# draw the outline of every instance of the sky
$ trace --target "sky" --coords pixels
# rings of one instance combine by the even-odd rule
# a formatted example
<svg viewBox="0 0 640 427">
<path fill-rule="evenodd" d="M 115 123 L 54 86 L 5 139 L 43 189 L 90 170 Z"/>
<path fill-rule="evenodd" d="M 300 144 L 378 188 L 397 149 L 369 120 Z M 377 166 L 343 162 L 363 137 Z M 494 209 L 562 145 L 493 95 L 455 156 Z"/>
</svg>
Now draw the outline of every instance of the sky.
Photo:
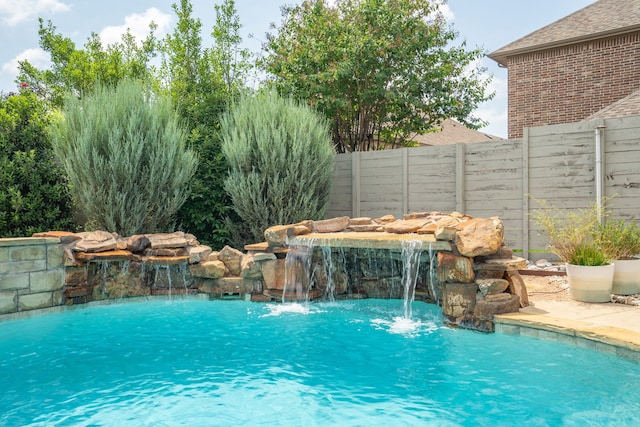
<svg viewBox="0 0 640 427">
<path fill-rule="evenodd" d="M 38 47 L 38 17 L 52 21 L 58 32 L 72 39 L 78 47 L 82 47 L 92 32 L 99 34 L 104 44 L 119 40 L 122 33 L 128 28 L 139 38 L 143 38 L 148 31 L 148 23 L 152 20 L 158 25 L 157 36 L 161 37 L 172 29 L 177 19 L 170 5 L 178 0 L 0 0 L 0 91 L 7 92 L 16 90 L 17 61 L 27 59 L 39 69 L 48 66 L 48 55 Z M 470 48 L 480 47 L 489 53 L 582 8 L 592 4 L 594 0 L 449 0 L 442 10 L 458 33 L 457 43 L 465 41 Z M 236 7 L 243 27 L 241 31 L 245 47 L 258 54 L 272 23 L 278 26 L 281 22 L 281 5 L 301 3 L 301 0 L 236 0 Z M 483 58 L 481 64 L 492 78 L 489 89 L 496 94 L 491 101 L 481 104 L 473 114 L 490 123 L 481 131 L 494 135 L 507 138 L 507 70 L 499 67 L 491 58 Z M 205 47 L 211 45 L 208 38 L 215 21 L 215 4 L 220 4 L 223 0 L 191 0 L 194 15 L 201 19 Z"/>
</svg>

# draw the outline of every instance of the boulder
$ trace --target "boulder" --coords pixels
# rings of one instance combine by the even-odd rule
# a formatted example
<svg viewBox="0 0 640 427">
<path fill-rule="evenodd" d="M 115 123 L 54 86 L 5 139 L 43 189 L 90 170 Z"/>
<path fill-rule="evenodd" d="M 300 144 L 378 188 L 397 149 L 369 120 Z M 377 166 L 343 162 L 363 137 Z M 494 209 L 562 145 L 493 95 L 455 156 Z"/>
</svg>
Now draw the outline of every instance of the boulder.
<svg viewBox="0 0 640 427">
<path fill-rule="evenodd" d="M 176 232 L 172 233 L 166 233 L 148 234 L 146 235 L 150 242 L 150 246 L 152 249 L 169 248 L 182 248 L 188 246 L 187 240 L 185 237 L 185 233 L 181 232 Z"/>
<path fill-rule="evenodd" d="M 351 218 L 349 221 L 349 226 L 351 227 L 355 225 L 358 226 L 367 225 L 371 225 L 373 220 L 369 217 L 359 217 L 357 218 Z"/>
<path fill-rule="evenodd" d="M 474 283 L 445 283 L 443 287 L 443 293 L 442 310 L 444 315 L 455 318 L 459 318 L 473 312 L 476 302 L 477 285 Z"/>
<path fill-rule="evenodd" d="M 473 257 L 492 254 L 498 251 L 503 244 L 504 232 L 504 226 L 502 220 L 498 217 L 492 217 L 490 218 L 476 218 L 460 223 L 457 228 L 456 246 L 460 254 L 469 257 Z"/>
<path fill-rule="evenodd" d="M 434 237 L 439 241 L 454 241 L 456 234 L 456 227 L 440 226 L 436 226 L 434 233 Z"/>
<path fill-rule="evenodd" d="M 349 216 L 342 216 L 329 219 L 321 220 L 314 222 L 314 227 L 317 233 L 325 233 L 340 232 L 349 226 L 350 220 Z"/>
<path fill-rule="evenodd" d="M 262 279 L 262 269 L 259 263 L 255 262 L 253 254 L 244 254 L 241 259 L 241 277 L 248 279 Z"/>
<path fill-rule="evenodd" d="M 133 253 L 143 253 L 146 249 L 150 247 L 151 243 L 147 236 L 143 235 L 133 235 L 128 238 L 127 243 L 127 250 Z"/>
<path fill-rule="evenodd" d="M 217 258 L 224 263 L 228 270 L 231 276 L 240 276 L 241 274 L 242 267 L 241 265 L 243 254 L 242 252 L 227 245 L 219 252 Z"/>
<path fill-rule="evenodd" d="M 275 259 L 277 260 L 272 260 L 261 263 L 262 272 L 265 288 L 272 289 L 283 290 L 285 282 L 285 259 Z"/>
<path fill-rule="evenodd" d="M 439 282 L 464 283 L 469 283 L 473 282 L 475 277 L 472 260 L 466 257 L 456 255 L 446 252 L 438 252 L 437 257 L 437 276 Z"/>
<path fill-rule="evenodd" d="M 189 266 L 189 270 L 194 277 L 213 279 L 223 278 L 226 273 L 226 268 L 224 263 L 220 261 L 207 261 L 197 264 L 193 264 Z"/>
<path fill-rule="evenodd" d="M 117 248 L 117 240 L 112 234 L 105 231 L 98 230 L 90 232 L 82 233 L 77 233 L 83 238 L 75 242 L 74 247 L 74 251 L 83 252 L 102 252 L 116 250 Z"/>
<path fill-rule="evenodd" d="M 510 293 L 518 296 L 520 305 L 523 308 L 529 306 L 529 302 L 527 289 L 524 281 L 517 270 L 513 270 L 511 271 L 507 271 L 505 275 L 508 282 L 509 283 L 508 288 Z"/>
<path fill-rule="evenodd" d="M 193 264 L 201 262 L 208 260 L 209 257 L 213 250 L 208 246 L 204 245 L 199 245 L 197 246 L 189 246 L 187 249 L 187 254 L 189 257 L 189 264 Z"/>
<path fill-rule="evenodd" d="M 293 237 L 295 235 L 294 226 L 292 225 L 276 225 L 268 228 L 264 231 L 264 236 L 270 247 L 280 247 L 285 246 L 289 237 Z"/>
<path fill-rule="evenodd" d="M 489 278 L 485 279 L 477 279 L 476 282 L 478 285 L 479 290 L 483 296 L 491 294 L 496 294 L 503 293 L 509 286 L 509 281 L 505 279 L 497 278 L 494 279 Z"/>
<path fill-rule="evenodd" d="M 478 300 L 475 305 L 474 312 L 474 316 L 479 319 L 492 319 L 494 315 L 510 313 L 519 311 L 520 302 L 519 296 L 507 293 L 501 293 L 499 294 L 492 294 Z"/>
</svg>

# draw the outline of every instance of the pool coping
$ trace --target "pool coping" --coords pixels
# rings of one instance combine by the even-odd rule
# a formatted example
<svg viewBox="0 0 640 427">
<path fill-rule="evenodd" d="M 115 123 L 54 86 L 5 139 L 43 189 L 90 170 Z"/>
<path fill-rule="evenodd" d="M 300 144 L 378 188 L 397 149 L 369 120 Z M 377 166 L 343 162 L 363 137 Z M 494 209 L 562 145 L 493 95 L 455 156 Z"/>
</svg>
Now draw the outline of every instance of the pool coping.
<svg viewBox="0 0 640 427">
<path fill-rule="evenodd" d="M 563 317 L 548 314 L 541 310 L 526 308 L 517 313 L 510 313 L 495 316 L 495 331 L 500 333 L 521 335 L 571 344 L 577 346 L 614 354 L 640 363 L 640 331 L 615 326 L 601 322 L 596 322 L 571 318 L 569 309 L 569 316 Z"/>
</svg>

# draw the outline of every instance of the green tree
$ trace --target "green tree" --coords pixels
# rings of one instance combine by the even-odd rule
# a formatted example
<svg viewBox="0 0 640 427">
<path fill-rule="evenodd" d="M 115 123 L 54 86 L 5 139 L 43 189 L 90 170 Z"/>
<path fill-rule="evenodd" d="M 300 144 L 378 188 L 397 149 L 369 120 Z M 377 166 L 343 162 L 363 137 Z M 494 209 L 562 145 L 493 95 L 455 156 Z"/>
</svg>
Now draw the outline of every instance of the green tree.
<svg viewBox="0 0 640 427">
<path fill-rule="evenodd" d="M 212 48 L 203 48 L 201 34 L 202 26 L 201 21 L 193 16 L 193 9 L 189 0 L 181 0 L 179 4 L 172 5 L 178 20 L 173 32 L 165 37 L 160 48 L 162 57 L 161 80 L 167 82 L 165 88 L 171 95 L 181 116 L 186 119 L 190 127 L 189 144 L 199 155 L 200 163 L 192 182 L 192 193 L 179 212 L 179 221 L 184 229 L 196 235 L 201 241 L 218 248 L 229 242 L 231 235 L 225 220 L 230 214 L 231 201 L 223 188 L 228 166 L 220 147 L 219 119 L 221 114 L 228 109 L 232 98 L 242 91 L 245 85 L 246 72 L 250 69 L 248 53 L 238 47 L 242 41 L 238 34 L 240 26 L 234 2 L 229 0 L 215 6 L 217 17 L 212 33 L 215 43 Z"/>
<path fill-rule="evenodd" d="M 51 67 L 44 70 L 39 70 L 27 61 L 20 62 L 19 67 L 20 72 L 16 81 L 28 84 L 32 91 L 56 107 L 61 107 L 69 90 L 78 95 L 90 92 L 98 83 L 112 85 L 125 78 L 132 78 L 144 80 L 152 79 L 153 74 L 149 63 L 157 53 L 157 42 L 154 35 L 155 25 L 151 24 L 149 36 L 138 45 L 134 36 L 128 30 L 119 42 L 104 47 L 97 33 L 92 33 L 83 49 L 78 49 L 72 40 L 56 32 L 56 28 L 49 20 L 46 24 L 39 19 L 39 46 L 50 55 Z"/>
<path fill-rule="evenodd" d="M 72 191 L 88 221 L 87 227 L 115 231 L 124 236 L 146 232 L 166 232 L 174 229 L 174 216 L 188 196 L 188 184 L 197 167 L 197 159 L 194 153 L 185 147 L 187 131 L 177 116 L 168 97 L 154 95 L 138 81 L 123 80 L 114 87 L 98 85 L 92 93 L 79 100 L 73 95 L 67 96 L 63 119 L 59 120 L 54 132 L 53 147 L 58 160 L 62 163 L 70 179 Z"/>
<path fill-rule="evenodd" d="M 484 123 L 471 115 L 479 103 L 490 98 L 485 92 L 488 81 L 481 77 L 482 69 L 473 65 L 484 53 L 479 49 L 467 50 L 464 43 L 457 47 L 452 43 L 458 35 L 446 22 L 439 12 L 437 3 L 430 0 L 342 0 L 332 7 L 323 0 L 305 0 L 301 5 L 283 8 L 283 24 L 277 30 L 277 34 L 269 36 L 265 48 L 265 56 L 261 63 L 270 76 L 270 83 L 280 92 L 306 101 L 332 119 L 332 138 L 338 151 L 366 150 L 408 144 L 413 136 L 435 129 L 445 118 L 455 118 L 471 128 L 477 128 Z"/>
<path fill-rule="evenodd" d="M 327 206 L 333 171 L 334 151 L 332 145 L 328 123 L 321 115 L 306 105 L 280 97 L 274 93 L 267 93 L 259 96 L 244 96 L 232 110 L 223 117 L 221 125 L 223 143 L 222 148 L 230 166 L 229 175 L 225 182 L 225 187 L 232 199 L 234 209 L 250 232 L 252 242 L 262 241 L 264 229 L 275 224 L 290 224 L 306 219 L 321 219 Z"/>
<path fill-rule="evenodd" d="M 19 94 L 0 95 L 0 237 L 29 236 L 35 232 L 54 230 L 73 230 L 75 226 L 72 218 L 71 199 L 63 171 L 54 160 L 47 131 L 50 120 L 50 116 L 44 106 L 31 91 L 24 89 Z"/>
<path fill-rule="evenodd" d="M 217 70 L 226 89 L 228 96 L 233 97 L 245 89 L 248 76 L 252 69 L 252 55 L 248 49 L 240 47 L 242 40 L 239 33 L 241 27 L 234 0 L 226 0 L 220 5 L 215 5 L 216 15 L 216 23 L 211 34 L 215 43 L 208 52 L 210 62 L 213 68 Z"/>
</svg>

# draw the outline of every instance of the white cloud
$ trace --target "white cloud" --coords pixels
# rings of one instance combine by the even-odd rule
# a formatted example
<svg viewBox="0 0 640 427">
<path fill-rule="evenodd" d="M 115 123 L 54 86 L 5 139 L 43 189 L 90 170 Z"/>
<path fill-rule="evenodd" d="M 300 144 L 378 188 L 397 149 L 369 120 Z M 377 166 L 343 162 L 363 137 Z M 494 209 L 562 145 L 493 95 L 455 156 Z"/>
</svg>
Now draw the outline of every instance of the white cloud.
<svg viewBox="0 0 640 427">
<path fill-rule="evenodd" d="M 128 29 L 139 43 L 149 34 L 149 25 L 152 21 L 157 25 L 156 34 L 160 36 L 166 33 L 170 26 L 172 18 L 171 14 L 166 14 L 155 8 L 150 8 L 141 14 L 135 13 L 125 17 L 125 23 L 122 25 L 105 27 L 99 34 L 103 46 L 113 44 L 121 41 L 121 37 Z"/>
<path fill-rule="evenodd" d="M 453 11 L 452 11 L 447 3 L 437 2 L 435 3 L 438 3 L 440 13 L 441 13 L 447 22 L 451 23 L 455 18 Z"/>
<path fill-rule="evenodd" d="M 0 16 L 3 23 L 10 26 L 14 26 L 21 22 L 27 21 L 40 15 L 48 13 L 66 12 L 71 9 L 70 5 L 58 0 L 0 0 Z"/>
<path fill-rule="evenodd" d="M 40 69 L 48 67 L 50 64 L 50 58 L 48 53 L 39 48 L 30 48 L 18 54 L 8 62 L 2 65 L 2 72 L 10 75 L 13 77 L 17 76 L 19 70 L 19 66 L 18 62 L 26 60 L 35 67 Z"/>
</svg>

